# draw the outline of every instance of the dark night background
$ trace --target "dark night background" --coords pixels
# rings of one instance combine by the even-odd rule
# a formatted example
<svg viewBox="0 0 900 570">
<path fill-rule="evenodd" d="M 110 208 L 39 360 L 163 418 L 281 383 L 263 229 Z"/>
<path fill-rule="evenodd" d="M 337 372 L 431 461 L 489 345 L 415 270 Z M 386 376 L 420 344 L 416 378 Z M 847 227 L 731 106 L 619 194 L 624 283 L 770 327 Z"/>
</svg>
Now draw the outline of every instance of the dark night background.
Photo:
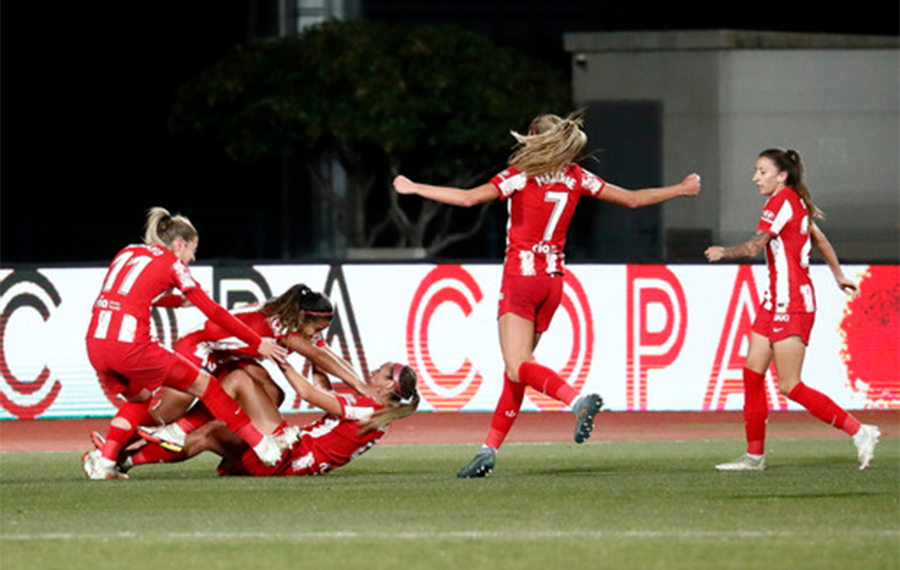
<svg viewBox="0 0 900 570">
<path fill-rule="evenodd" d="M 274 163 L 252 166 L 230 163 L 220 149 L 201 140 L 168 136 L 165 123 L 178 86 L 212 64 L 260 27 L 262 1 L 163 0 L 151 3 L 116 2 L 76 3 L 19 2 L 3 11 L 3 149 L 0 262 L 55 264 L 106 263 L 121 246 L 139 240 L 146 210 L 155 204 L 188 215 L 201 232 L 199 263 L 217 259 L 283 259 L 279 173 Z M 524 2 L 363 0 L 362 15 L 366 19 L 400 23 L 457 24 L 568 70 L 569 60 L 562 46 L 564 32 L 719 28 L 900 36 L 900 6 L 892 2 L 869 2 L 836 10 L 817 3 L 812 11 L 801 3 L 747 4 L 734 9 L 700 9 L 699 4 L 645 1 L 612 3 L 586 1 Z"/>
</svg>

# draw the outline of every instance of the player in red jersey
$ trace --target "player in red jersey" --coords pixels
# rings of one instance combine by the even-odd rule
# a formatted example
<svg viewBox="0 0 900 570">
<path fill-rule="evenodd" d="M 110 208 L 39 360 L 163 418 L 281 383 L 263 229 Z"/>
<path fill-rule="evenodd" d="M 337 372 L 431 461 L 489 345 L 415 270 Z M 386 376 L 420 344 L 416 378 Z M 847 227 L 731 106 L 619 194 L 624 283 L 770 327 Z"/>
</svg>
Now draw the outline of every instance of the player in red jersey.
<svg viewBox="0 0 900 570">
<path fill-rule="evenodd" d="M 365 394 L 369 387 L 359 377 L 348 362 L 329 347 L 322 337 L 323 331 L 331 324 L 334 314 L 334 308 L 330 299 L 323 293 L 314 291 L 304 284 L 293 285 L 281 295 L 267 301 L 261 306 L 247 306 L 235 312 L 235 316 L 262 336 L 275 338 L 291 352 L 296 352 L 311 362 L 314 368 L 314 378 L 324 387 L 331 388 L 327 374 L 339 379 L 359 393 Z M 202 328 L 186 335 L 177 342 L 175 350 L 193 359 L 202 367 L 220 367 L 230 363 L 256 359 L 246 346 L 212 321 L 207 321 Z M 285 398 L 282 392 L 276 396 L 279 403 Z M 271 387 L 277 388 L 277 384 L 271 383 Z"/>
<path fill-rule="evenodd" d="M 681 196 L 694 196 L 700 192 L 700 177 L 692 173 L 677 185 L 629 191 L 608 183 L 573 162 L 580 158 L 588 139 L 581 129 L 582 119 L 574 115 L 564 118 L 553 115 L 542 115 L 533 120 L 526 136 L 513 132 L 518 145 L 508 162 L 508 168 L 484 184 L 471 189 L 463 189 L 415 183 L 401 175 L 394 180 L 394 189 L 401 194 L 416 195 L 447 204 L 468 207 L 499 199 L 508 200 L 509 217 L 498 321 L 500 343 L 505 365 L 504 386 L 483 446 L 472 461 L 458 472 L 458 477 L 484 477 L 493 471 L 497 451 L 510 430 L 519 412 L 526 385 L 569 405 L 577 416 L 574 439 L 579 444 L 591 435 L 594 417 L 603 405 L 598 394 L 580 395 L 554 371 L 536 362 L 533 354 L 542 333 L 546 331 L 562 297 L 566 232 L 579 199 L 585 196 L 632 208 L 656 204 Z"/>
<path fill-rule="evenodd" d="M 709 261 L 752 258 L 765 249 L 769 278 L 768 287 L 752 328 L 743 374 L 745 403 L 743 411 L 748 451 L 735 461 L 717 465 L 717 469 L 726 471 L 743 470 L 761 471 L 765 469 L 765 438 L 769 407 L 765 387 L 765 373 L 774 359 L 779 391 L 808 410 L 812 415 L 852 436 L 857 449 L 859 468 L 866 469 L 873 457 L 880 433 L 876 426 L 864 425 L 824 394 L 809 387 L 801 379 L 801 370 L 815 315 L 815 295 L 809 272 L 809 260 L 812 244 L 818 249 L 840 288 L 852 296 L 858 294 L 857 284 L 843 274 L 835 251 L 823 232 L 812 220 L 824 216 L 813 202 L 803 178 L 803 168 L 799 154 L 793 150 L 770 149 L 761 153 L 757 159 L 753 181 L 767 200 L 755 232 L 748 241 L 733 247 L 711 246 L 704 252 Z"/>
<path fill-rule="evenodd" d="M 389 362 L 380 367 L 366 383 L 371 397 L 341 394 L 313 385 L 285 361 L 279 364 L 288 381 L 303 399 L 327 412 L 320 419 L 302 428 L 288 426 L 279 412 L 277 405 L 243 369 L 235 369 L 222 379 L 222 387 L 234 395 L 257 425 L 280 435 L 291 442 L 289 449 L 278 464 L 272 466 L 262 463 L 243 442 L 218 421 L 211 421 L 190 432 L 185 439 L 183 451 L 175 453 L 150 445 L 123 461 L 122 469 L 130 469 L 141 464 L 184 461 L 208 450 L 223 457 L 218 469 L 220 475 L 286 476 L 323 475 L 346 464 L 371 448 L 385 435 L 391 422 L 407 417 L 416 411 L 419 402 L 416 373 L 410 366 Z"/>
<path fill-rule="evenodd" d="M 189 302 L 245 343 L 261 357 L 283 360 L 287 351 L 271 338 L 262 338 L 211 299 L 193 279 L 187 267 L 194 260 L 198 242 L 197 231 L 187 218 L 179 215 L 173 216 L 163 208 L 152 208 L 148 214 L 143 244 L 127 246 L 116 255 L 104 279 L 101 291 L 94 304 L 86 341 L 88 356 L 105 391 L 122 397 L 126 401 L 112 420 L 102 448 L 85 454 L 83 458 L 84 471 L 90 479 L 117 479 L 125 476 L 116 469 L 116 460 L 122 448 L 131 438 L 137 425 L 149 423 L 150 395 L 162 385 L 186 392 L 200 399 L 215 417 L 222 419 L 268 463 L 277 462 L 281 452 L 275 439 L 259 431 L 231 397 L 222 390 L 216 378 L 200 370 L 198 366 L 154 341 L 150 334 L 151 307 L 155 302 L 178 306 Z M 162 299 L 176 290 L 183 294 Z"/>
<path fill-rule="evenodd" d="M 329 348 L 322 337 L 322 331 L 330 325 L 334 314 L 333 306 L 329 298 L 321 292 L 315 292 L 303 284 L 298 284 L 260 306 L 250 306 L 237 310 L 232 314 L 261 336 L 275 338 L 290 351 L 298 353 L 311 363 L 316 385 L 331 390 L 331 382 L 327 375 L 335 376 L 361 395 L 370 395 L 368 385 L 361 380 L 348 362 Z M 175 350 L 216 376 L 223 378 L 231 371 L 240 368 L 280 407 L 285 397 L 283 390 L 276 384 L 248 346 L 214 321 L 208 320 L 198 329 L 182 337 L 175 345 Z M 175 451 L 182 449 L 186 433 L 212 419 L 204 406 L 198 405 L 188 411 L 195 398 L 182 392 L 165 390 L 153 415 L 159 425 L 137 429 L 141 437 Z"/>
</svg>

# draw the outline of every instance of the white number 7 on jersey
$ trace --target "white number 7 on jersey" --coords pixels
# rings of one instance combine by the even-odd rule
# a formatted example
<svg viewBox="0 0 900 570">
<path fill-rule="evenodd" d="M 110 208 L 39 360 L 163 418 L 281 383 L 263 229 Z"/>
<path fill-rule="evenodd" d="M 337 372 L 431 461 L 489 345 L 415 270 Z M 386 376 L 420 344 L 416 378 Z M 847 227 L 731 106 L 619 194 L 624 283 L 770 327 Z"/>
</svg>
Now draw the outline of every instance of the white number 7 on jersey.
<svg viewBox="0 0 900 570">
<path fill-rule="evenodd" d="M 550 241 L 567 203 L 568 193 L 562 192 L 546 191 L 544 201 L 554 203 L 553 209 L 545 227 L 543 235 L 543 241 Z"/>
</svg>

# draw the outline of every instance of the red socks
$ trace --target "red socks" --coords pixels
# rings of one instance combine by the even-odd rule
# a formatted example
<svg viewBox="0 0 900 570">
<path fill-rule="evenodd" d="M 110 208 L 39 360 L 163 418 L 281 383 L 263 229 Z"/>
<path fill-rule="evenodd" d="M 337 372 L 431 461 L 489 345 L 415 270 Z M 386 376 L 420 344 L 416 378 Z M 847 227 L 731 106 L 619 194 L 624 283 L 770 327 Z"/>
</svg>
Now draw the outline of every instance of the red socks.
<svg viewBox="0 0 900 570">
<path fill-rule="evenodd" d="M 124 420 L 131 428 L 124 428 L 111 424 L 107 433 L 101 455 L 105 458 L 115 462 L 120 452 L 131 440 L 137 427 L 141 425 L 154 425 L 153 421 L 149 414 L 151 400 L 147 398 L 146 402 L 136 403 L 126 402 L 119 410 L 114 419 Z"/>
<path fill-rule="evenodd" d="M 261 441 L 263 436 L 255 426 L 251 423 L 250 419 L 233 398 L 226 393 L 215 378 L 210 377 L 207 387 L 200 399 L 212 415 L 217 419 L 225 422 L 229 430 L 236 434 L 250 446 L 254 447 Z"/>
<path fill-rule="evenodd" d="M 547 367 L 532 361 L 521 364 L 518 370 L 519 381 L 546 395 L 569 405 L 571 405 L 578 396 L 578 391 L 564 380 L 554 371 Z"/>
<path fill-rule="evenodd" d="M 859 430 L 860 424 L 858 420 L 849 414 L 826 395 L 799 382 L 788 395 L 790 399 L 802 405 L 815 417 L 824 422 L 844 431 L 849 435 L 854 435 Z"/>
<path fill-rule="evenodd" d="M 182 418 L 178 419 L 175 423 L 186 434 L 215 419 L 202 403 L 196 405 L 185 414 Z"/>
<path fill-rule="evenodd" d="M 493 415 L 489 432 L 484 442 L 485 445 L 494 449 L 499 449 L 512 427 L 518 415 L 524 396 L 526 385 L 520 382 L 512 382 L 506 374 L 504 374 L 504 386 Z"/>
<path fill-rule="evenodd" d="M 768 418 L 768 406 L 764 375 L 745 368 L 743 372 L 745 401 L 743 411 L 748 454 L 761 455 L 765 453 L 766 426 Z M 804 407 L 811 415 L 824 422 L 844 431 L 851 436 L 857 434 L 861 423 L 826 395 L 800 382 L 788 393 L 788 398 Z"/>
<path fill-rule="evenodd" d="M 519 413 L 527 385 L 541 393 L 570 405 L 574 402 L 578 395 L 577 390 L 571 386 L 554 371 L 547 367 L 532 361 L 523 363 L 518 370 L 519 382 L 514 382 L 504 373 L 504 386 L 493 415 L 489 432 L 483 444 L 494 449 L 499 449 L 512 427 Z"/>
<path fill-rule="evenodd" d="M 766 428 L 769 412 L 766 393 L 765 374 L 761 374 L 744 367 L 743 372 L 744 394 L 744 402 L 743 413 L 748 454 L 761 455 L 765 453 Z"/>
</svg>

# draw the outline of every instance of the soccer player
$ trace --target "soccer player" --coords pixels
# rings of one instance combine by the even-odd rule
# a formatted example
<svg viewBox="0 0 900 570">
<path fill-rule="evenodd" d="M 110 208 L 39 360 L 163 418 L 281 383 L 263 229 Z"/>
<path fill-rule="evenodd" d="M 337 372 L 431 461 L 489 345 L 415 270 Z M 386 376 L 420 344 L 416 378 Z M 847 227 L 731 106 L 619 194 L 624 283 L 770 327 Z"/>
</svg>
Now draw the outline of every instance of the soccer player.
<svg viewBox="0 0 900 570">
<path fill-rule="evenodd" d="M 223 388 L 233 394 L 257 425 L 276 434 L 289 444 L 289 450 L 275 466 L 263 464 L 243 442 L 218 421 L 211 421 L 190 432 L 185 439 L 183 450 L 174 452 L 149 444 L 123 460 L 120 468 L 124 471 L 141 464 L 183 461 L 208 450 L 223 457 L 218 469 L 220 475 L 289 476 L 323 475 L 350 462 L 372 447 L 386 434 L 391 423 L 414 414 L 420 400 L 417 390 L 417 375 L 411 367 L 391 362 L 385 363 L 370 378 L 367 383 L 371 397 L 341 394 L 314 385 L 290 366 L 286 360 L 279 364 L 287 380 L 303 399 L 326 412 L 320 419 L 302 428 L 287 425 L 274 402 L 243 369 L 235 369 L 222 379 Z"/>
<path fill-rule="evenodd" d="M 90 479 L 120 479 L 126 477 L 116 468 L 116 460 L 122 448 L 132 437 L 137 426 L 148 423 L 152 392 L 163 385 L 186 392 L 200 399 L 214 416 L 224 421 L 232 431 L 246 441 L 263 462 L 270 464 L 277 462 L 283 451 L 272 437 L 259 431 L 231 397 L 222 390 L 216 378 L 201 370 L 198 366 L 152 339 L 150 333 L 151 307 L 155 302 L 177 307 L 190 302 L 216 323 L 244 342 L 254 354 L 277 361 L 285 358 L 286 350 L 273 339 L 261 337 L 210 298 L 191 276 L 187 266 L 194 261 L 198 243 L 198 232 L 187 218 L 157 207 L 150 210 L 147 217 L 143 244 L 130 245 L 121 250 L 112 261 L 92 310 L 92 316 L 86 337 L 87 353 L 105 392 L 122 396 L 126 401 L 111 421 L 102 449 L 92 451 L 83 455 L 83 469 Z M 184 295 L 167 295 L 177 289 Z"/>
<path fill-rule="evenodd" d="M 599 394 L 580 394 L 553 370 L 536 362 L 533 353 L 543 332 L 547 330 L 562 297 L 566 232 L 579 199 L 585 196 L 632 208 L 656 204 L 681 196 L 694 196 L 700 192 L 700 177 L 692 173 L 677 185 L 631 191 L 610 184 L 576 164 L 587 142 L 580 116 L 541 115 L 533 120 L 526 136 L 513 132 L 517 145 L 508 162 L 508 167 L 486 183 L 471 189 L 464 189 L 416 183 L 401 175 L 394 180 L 394 188 L 399 194 L 416 195 L 446 204 L 468 207 L 499 199 L 508 200 L 509 215 L 507 242 L 498 316 L 499 339 L 505 366 L 504 385 L 484 444 L 470 463 L 457 472 L 460 478 L 485 477 L 493 471 L 497 452 L 519 413 L 526 385 L 569 406 L 577 416 L 573 439 L 580 444 L 591 435 L 595 416 L 603 406 Z"/>
<path fill-rule="evenodd" d="M 275 338 L 291 352 L 297 352 L 311 363 L 316 385 L 331 390 L 331 382 L 326 374 L 334 376 L 362 395 L 370 395 L 368 385 L 360 379 L 347 361 L 330 349 L 322 337 L 322 331 L 330 325 L 335 311 L 330 300 L 324 293 L 312 291 L 306 284 L 298 284 L 260 306 L 250 306 L 234 311 L 234 316 L 261 336 Z M 216 376 L 223 378 L 233 370 L 242 368 L 279 407 L 283 401 L 284 394 L 246 344 L 212 320 L 208 320 L 198 329 L 180 338 L 174 347 L 176 351 Z M 165 390 L 159 404 L 152 414 L 159 426 L 143 426 L 138 429 L 140 437 L 170 448 L 183 448 L 186 433 L 212 419 L 202 403 L 187 412 L 195 398 L 178 391 Z"/>
<path fill-rule="evenodd" d="M 857 450 L 859 469 L 869 467 L 880 435 L 877 426 L 863 425 L 826 395 L 806 385 L 801 379 L 801 370 L 816 311 L 814 290 L 809 273 L 809 257 L 812 245 L 816 246 L 832 273 L 839 288 L 852 295 L 858 294 L 857 284 L 843 275 L 835 250 L 812 218 L 822 218 L 823 214 L 813 202 L 804 180 L 800 155 L 794 150 L 771 149 L 761 152 L 756 161 L 753 182 L 767 199 L 755 232 L 748 241 L 733 247 L 710 246 L 704 253 L 709 261 L 753 258 L 765 249 L 769 278 L 768 287 L 753 325 L 743 372 L 744 392 L 744 417 L 747 452 L 734 461 L 717 465 L 718 471 L 761 471 L 765 469 L 765 440 L 769 409 L 765 386 L 765 372 L 774 359 L 779 391 L 808 410 L 812 415 L 852 436 Z"/>
</svg>

